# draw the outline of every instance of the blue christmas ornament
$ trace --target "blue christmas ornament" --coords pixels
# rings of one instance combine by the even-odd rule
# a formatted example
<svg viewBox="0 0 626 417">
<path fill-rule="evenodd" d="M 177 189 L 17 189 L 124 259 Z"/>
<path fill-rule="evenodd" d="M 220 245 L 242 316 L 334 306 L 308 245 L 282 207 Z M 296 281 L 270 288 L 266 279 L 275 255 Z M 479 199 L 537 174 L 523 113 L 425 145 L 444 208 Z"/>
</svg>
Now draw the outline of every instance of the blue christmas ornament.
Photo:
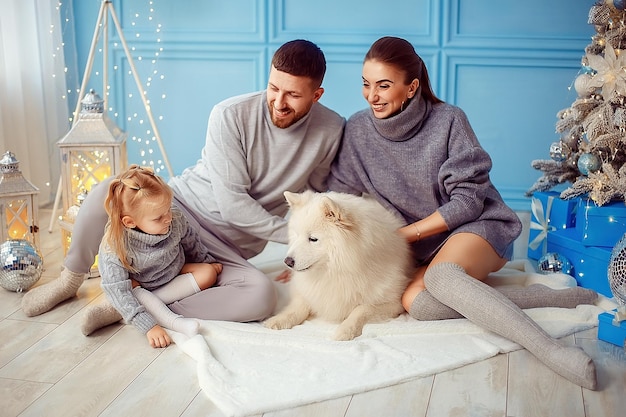
<svg viewBox="0 0 626 417">
<path fill-rule="evenodd" d="M 593 154 L 587 153 L 583 153 L 585 154 L 581 154 L 577 162 L 577 166 L 579 170 L 583 175 L 587 176 L 591 173 L 596 171 L 600 169 L 601 165 L 601 161 L 599 157 Z"/>
<path fill-rule="evenodd" d="M 626 7 L 626 1 L 624 0 L 612 0 L 612 3 L 615 8 L 615 9 L 623 11 Z"/>
<path fill-rule="evenodd" d="M 558 273 L 562 273 L 570 275 L 573 275 L 573 266 L 571 262 L 564 256 L 560 254 L 555 252 L 551 252 L 544 255 L 538 260 L 538 268 L 539 272 L 543 274 Z"/>
</svg>

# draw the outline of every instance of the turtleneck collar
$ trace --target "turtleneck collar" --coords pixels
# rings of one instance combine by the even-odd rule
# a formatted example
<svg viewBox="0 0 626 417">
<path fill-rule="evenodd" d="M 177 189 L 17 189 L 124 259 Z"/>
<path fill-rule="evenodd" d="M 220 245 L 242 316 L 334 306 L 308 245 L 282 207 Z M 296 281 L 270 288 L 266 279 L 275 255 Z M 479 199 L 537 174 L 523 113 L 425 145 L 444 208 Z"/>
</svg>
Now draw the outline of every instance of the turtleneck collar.
<svg viewBox="0 0 626 417">
<path fill-rule="evenodd" d="M 134 245 L 138 245 L 146 247 L 153 246 L 158 244 L 169 237 L 172 231 L 171 225 L 169 229 L 166 234 L 160 234 L 156 235 L 148 234 L 138 230 L 129 228 L 125 229 L 126 234 L 128 239 L 134 241 Z"/>
<path fill-rule="evenodd" d="M 424 121 L 428 116 L 432 108 L 432 104 L 423 99 L 421 92 L 422 90 L 420 85 L 416 94 L 403 111 L 395 115 L 385 119 L 379 119 L 375 117 L 370 109 L 369 115 L 377 132 L 385 138 L 391 141 L 402 142 L 414 137 L 421 127 Z"/>
</svg>

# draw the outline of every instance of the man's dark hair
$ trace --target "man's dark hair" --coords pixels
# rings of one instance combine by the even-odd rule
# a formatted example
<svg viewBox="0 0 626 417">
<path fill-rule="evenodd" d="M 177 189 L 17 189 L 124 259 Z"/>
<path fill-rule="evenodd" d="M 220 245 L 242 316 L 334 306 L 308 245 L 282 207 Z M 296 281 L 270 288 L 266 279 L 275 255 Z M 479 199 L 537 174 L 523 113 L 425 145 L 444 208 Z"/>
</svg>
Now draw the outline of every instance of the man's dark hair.
<svg viewBox="0 0 626 417">
<path fill-rule="evenodd" d="M 320 48 L 315 44 L 307 40 L 299 39 L 284 43 L 275 53 L 272 60 L 272 66 L 278 70 L 296 76 L 304 76 L 310 78 L 314 83 L 316 87 L 320 87 L 326 70 L 326 63 L 324 55 Z"/>
</svg>

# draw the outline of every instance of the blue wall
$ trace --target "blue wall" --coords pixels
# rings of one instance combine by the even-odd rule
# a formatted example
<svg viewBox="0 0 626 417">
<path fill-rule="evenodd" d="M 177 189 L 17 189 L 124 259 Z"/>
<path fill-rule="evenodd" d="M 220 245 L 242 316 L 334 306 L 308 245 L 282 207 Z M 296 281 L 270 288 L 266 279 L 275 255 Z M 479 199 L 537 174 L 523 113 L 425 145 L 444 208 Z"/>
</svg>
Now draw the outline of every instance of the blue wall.
<svg viewBox="0 0 626 417">
<path fill-rule="evenodd" d="M 517 210 L 528 210 L 529 202 L 524 193 L 540 175 L 530 165 L 531 160 L 548 158 L 549 145 L 558 138 L 555 133 L 556 113 L 577 99 L 572 84 L 580 68 L 580 61 L 595 29 L 586 23 L 592 0 L 504 0 L 399 0 L 381 3 L 375 0 L 317 0 L 313 2 L 297 0 L 132 0 L 114 0 L 114 6 L 146 92 L 175 175 L 197 160 L 203 145 L 207 118 L 212 106 L 219 101 L 232 95 L 265 88 L 271 54 L 283 42 L 296 38 L 306 38 L 318 44 L 326 54 L 328 65 L 322 102 L 347 117 L 364 106 L 360 79 L 362 59 L 370 44 L 380 36 L 391 35 L 404 37 L 412 42 L 428 66 L 434 89 L 441 98 L 465 109 L 481 142 L 494 159 L 492 179 L 510 205 Z M 157 161 L 160 154 L 154 142 L 144 143 L 150 136 L 147 119 L 116 31 L 110 29 L 109 54 L 110 114 L 127 133 L 129 162 L 142 163 L 147 159 Z M 76 40 L 66 44 L 66 54 L 75 54 L 77 79 L 81 79 L 92 38 L 100 4 L 100 0 L 73 0 L 65 5 Z M 89 86 L 102 93 L 102 47 L 97 52 Z M 154 149 L 154 154 L 142 156 L 140 151 Z"/>
</svg>

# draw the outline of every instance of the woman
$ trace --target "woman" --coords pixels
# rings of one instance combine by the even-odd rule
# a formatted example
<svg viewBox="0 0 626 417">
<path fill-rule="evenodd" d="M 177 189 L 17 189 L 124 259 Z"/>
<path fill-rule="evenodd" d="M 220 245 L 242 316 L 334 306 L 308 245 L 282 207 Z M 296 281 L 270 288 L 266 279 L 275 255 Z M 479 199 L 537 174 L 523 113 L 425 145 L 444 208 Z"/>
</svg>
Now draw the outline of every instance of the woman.
<svg viewBox="0 0 626 417">
<path fill-rule="evenodd" d="M 593 302 L 597 296 L 595 292 L 581 288 L 556 291 L 543 286 L 534 286 L 501 293 L 483 283 L 489 274 L 503 267 L 512 254 L 513 242 L 521 233 L 521 224 L 517 216 L 504 202 L 490 180 L 491 159 L 479 143 L 463 111 L 437 98 L 432 92 L 426 67 L 409 42 L 401 38 L 385 37 L 376 41 L 365 56 L 363 67 L 363 94 L 370 107 L 357 113 L 347 122 L 341 149 L 333 166 L 329 184 L 330 190 L 359 194 L 367 193 L 406 221 L 400 232 L 412 246 L 418 268 L 413 280 L 404 293 L 402 303 L 411 316 L 419 320 L 445 319 L 464 316 L 475 323 L 523 346 L 556 372 L 577 384 L 589 389 L 597 389 L 595 365 L 581 349 L 564 347 L 546 333 L 520 309 L 543 306 L 573 307 L 578 304 Z"/>
</svg>

